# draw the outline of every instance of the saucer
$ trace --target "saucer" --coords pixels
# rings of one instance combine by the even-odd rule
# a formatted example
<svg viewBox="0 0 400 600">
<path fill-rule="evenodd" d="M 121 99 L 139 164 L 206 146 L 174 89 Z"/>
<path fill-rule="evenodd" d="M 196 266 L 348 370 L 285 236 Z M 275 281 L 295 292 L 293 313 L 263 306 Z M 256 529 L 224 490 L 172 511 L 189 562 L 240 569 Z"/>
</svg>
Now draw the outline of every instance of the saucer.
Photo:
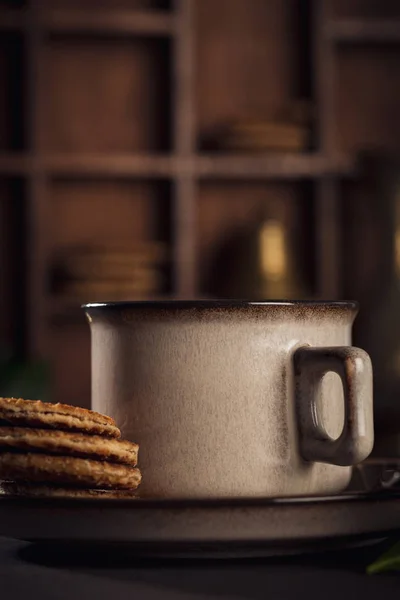
<svg viewBox="0 0 400 600">
<path fill-rule="evenodd" d="M 358 465 L 353 470 L 353 474 L 349 489 L 363 490 L 365 492 L 375 492 L 379 490 L 390 489 L 400 489 L 400 458 L 397 456 L 387 456 L 385 457 L 373 456 Z"/>
<path fill-rule="evenodd" d="M 172 500 L 138 499 L 134 500 L 74 499 L 28 499 L 8 497 L 0 498 L 0 536 L 43 543 L 83 544 L 97 548 L 110 545 L 129 548 L 141 556 L 236 556 L 267 556 L 334 548 L 378 540 L 396 531 L 400 532 L 400 491 L 389 490 L 378 493 L 356 493 L 325 497 L 311 497 L 264 499 Z"/>
</svg>

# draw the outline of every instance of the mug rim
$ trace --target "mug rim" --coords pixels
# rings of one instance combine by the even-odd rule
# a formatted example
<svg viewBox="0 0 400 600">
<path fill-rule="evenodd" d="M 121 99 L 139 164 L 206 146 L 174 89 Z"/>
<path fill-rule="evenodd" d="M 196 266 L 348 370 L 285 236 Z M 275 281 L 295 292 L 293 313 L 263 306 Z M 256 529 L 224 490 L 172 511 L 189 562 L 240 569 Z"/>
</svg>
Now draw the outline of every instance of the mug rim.
<svg viewBox="0 0 400 600">
<path fill-rule="evenodd" d="M 234 300 L 214 299 L 184 300 L 169 300 L 152 300 L 89 302 L 80 306 L 87 311 L 93 309 L 109 309 L 113 310 L 124 309 L 159 309 L 163 310 L 170 309 L 231 309 L 246 308 L 250 309 L 258 307 L 280 307 L 291 308 L 312 307 L 324 309 L 334 308 L 350 310 L 355 312 L 359 310 L 359 305 L 357 301 L 307 300 Z"/>
</svg>

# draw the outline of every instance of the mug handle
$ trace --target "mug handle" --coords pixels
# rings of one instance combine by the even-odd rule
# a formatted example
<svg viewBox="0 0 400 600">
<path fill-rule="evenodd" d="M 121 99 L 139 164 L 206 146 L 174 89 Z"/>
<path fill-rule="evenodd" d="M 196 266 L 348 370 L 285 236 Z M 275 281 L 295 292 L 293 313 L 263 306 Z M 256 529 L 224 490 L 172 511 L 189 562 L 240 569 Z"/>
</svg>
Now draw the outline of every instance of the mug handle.
<svg viewBox="0 0 400 600">
<path fill-rule="evenodd" d="M 305 460 L 344 466 L 354 465 L 364 460 L 372 450 L 374 440 L 373 419 L 373 404 L 372 367 L 369 355 L 363 350 L 353 347 L 300 347 L 294 353 L 295 391 L 299 433 L 300 453 Z M 344 396 L 344 424 L 342 432 L 337 439 L 332 439 L 325 430 L 318 414 L 317 401 L 323 376 L 329 372 L 337 373 L 342 381 Z"/>
</svg>

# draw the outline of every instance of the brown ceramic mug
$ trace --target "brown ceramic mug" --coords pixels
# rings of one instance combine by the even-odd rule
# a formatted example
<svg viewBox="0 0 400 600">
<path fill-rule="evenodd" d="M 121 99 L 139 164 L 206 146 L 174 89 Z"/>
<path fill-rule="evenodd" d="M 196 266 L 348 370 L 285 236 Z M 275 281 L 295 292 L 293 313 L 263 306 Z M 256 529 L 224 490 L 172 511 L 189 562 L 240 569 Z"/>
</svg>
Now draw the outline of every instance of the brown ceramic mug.
<svg viewBox="0 0 400 600">
<path fill-rule="evenodd" d="M 125 436 L 140 443 L 140 465 L 143 475 L 141 495 L 167 498 L 264 497 L 337 493 L 344 489 L 351 478 L 351 466 L 367 458 L 373 446 L 372 373 L 370 358 L 364 351 L 350 346 L 352 324 L 358 309 L 354 303 L 194 301 L 90 304 L 85 307 L 92 333 L 92 408 L 115 417 Z"/>
</svg>

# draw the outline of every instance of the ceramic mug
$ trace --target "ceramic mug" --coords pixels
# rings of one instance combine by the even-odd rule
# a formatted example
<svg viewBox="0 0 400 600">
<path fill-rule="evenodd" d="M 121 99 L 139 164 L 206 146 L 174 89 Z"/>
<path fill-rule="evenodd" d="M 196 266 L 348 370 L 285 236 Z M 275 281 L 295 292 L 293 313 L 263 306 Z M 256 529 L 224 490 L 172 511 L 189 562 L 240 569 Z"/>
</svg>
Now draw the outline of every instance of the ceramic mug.
<svg viewBox="0 0 400 600">
<path fill-rule="evenodd" d="M 140 495 L 167 498 L 268 497 L 335 493 L 345 489 L 351 477 L 351 466 L 367 458 L 373 447 L 372 370 L 369 357 L 364 351 L 350 346 L 352 324 L 357 312 L 357 304 L 341 302 L 279 302 L 178 301 L 92 304 L 84 306 L 91 327 L 92 345 L 92 409 L 113 416 L 125 436 L 140 443 L 139 461 L 143 476 Z"/>
</svg>

